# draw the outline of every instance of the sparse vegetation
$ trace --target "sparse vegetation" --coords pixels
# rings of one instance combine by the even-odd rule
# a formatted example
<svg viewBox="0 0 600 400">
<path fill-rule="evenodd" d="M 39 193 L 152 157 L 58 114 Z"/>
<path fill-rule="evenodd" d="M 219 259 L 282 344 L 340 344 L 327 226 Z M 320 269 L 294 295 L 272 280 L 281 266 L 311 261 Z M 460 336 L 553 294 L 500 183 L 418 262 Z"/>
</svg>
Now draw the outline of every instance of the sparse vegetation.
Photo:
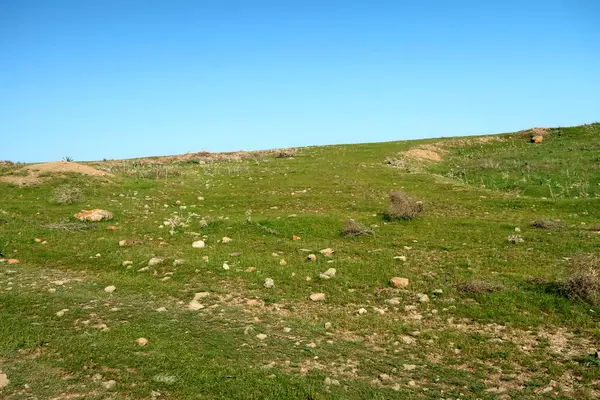
<svg viewBox="0 0 600 400">
<path fill-rule="evenodd" d="M 390 204 L 389 208 L 384 214 L 385 218 L 389 220 L 397 220 L 401 219 L 410 220 L 415 218 L 422 213 L 424 208 L 423 203 L 408 196 L 401 191 L 394 191 L 389 195 Z"/>
<path fill-rule="evenodd" d="M 343 223 L 342 230 L 342 235 L 352 237 L 354 236 L 373 235 L 373 231 L 364 225 L 352 219 L 348 219 Z"/>
<path fill-rule="evenodd" d="M 594 254 L 578 255 L 573 261 L 569 276 L 560 283 L 560 289 L 563 294 L 569 298 L 586 302 L 592 305 L 600 305 L 600 256 Z"/>
<path fill-rule="evenodd" d="M 472 280 L 463 282 L 456 285 L 456 289 L 461 292 L 472 294 L 478 294 L 489 293 L 501 290 L 502 286 L 497 284 L 493 284 L 485 281 L 479 280 Z"/>
<path fill-rule="evenodd" d="M 58 204 L 70 204 L 79 203 L 84 201 L 84 197 L 83 193 L 81 189 L 75 186 L 68 184 L 57 186 L 53 191 L 52 201 Z"/>
<path fill-rule="evenodd" d="M 535 220 L 537 221 L 533 222 L 531 226 L 535 228 L 542 229 L 552 230 L 553 229 L 565 229 L 566 225 L 562 221 L 554 219 L 546 218 L 545 219 Z"/>
</svg>

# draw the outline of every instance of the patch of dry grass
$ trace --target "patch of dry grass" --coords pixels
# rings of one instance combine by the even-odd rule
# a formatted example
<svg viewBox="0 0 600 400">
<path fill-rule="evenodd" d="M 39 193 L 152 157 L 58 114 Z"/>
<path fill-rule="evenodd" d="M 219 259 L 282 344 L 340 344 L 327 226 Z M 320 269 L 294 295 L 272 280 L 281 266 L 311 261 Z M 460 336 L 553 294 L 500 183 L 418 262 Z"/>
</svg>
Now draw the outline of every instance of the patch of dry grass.
<svg viewBox="0 0 600 400">
<path fill-rule="evenodd" d="M 71 204 L 78 203 L 84 201 L 83 191 L 79 188 L 71 185 L 62 185 L 57 187 L 53 190 L 52 197 L 53 202 L 60 204 Z"/>
<path fill-rule="evenodd" d="M 352 219 L 349 219 L 344 222 L 342 229 L 342 234 L 345 236 L 354 236 L 369 235 L 373 235 L 373 231 L 364 225 Z"/>
<path fill-rule="evenodd" d="M 418 216 L 424 210 L 423 203 L 412 198 L 400 191 L 394 191 L 389 195 L 390 205 L 388 209 L 384 214 L 385 218 L 389 220 L 396 220 L 400 219 L 411 220 Z"/>
<path fill-rule="evenodd" d="M 457 284 L 456 287 L 457 290 L 464 293 L 477 294 L 489 293 L 501 290 L 503 288 L 501 285 L 495 284 L 480 280 L 472 280 Z"/>
<path fill-rule="evenodd" d="M 533 222 L 531 226 L 535 228 L 542 229 L 566 229 L 566 225 L 561 221 L 556 219 L 545 218 L 547 219 L 541 219 L 534 222 Z"/>
<path fill-rule="evenodd" d="M 563 294 L 570 298 L 586 302 L 595 305 L 600 304 L 600 256 L 592 254 L 587 254 L 576 257 L 573 261 L 569 276 L 560 283 L 560 289 Z"/>
</svg>

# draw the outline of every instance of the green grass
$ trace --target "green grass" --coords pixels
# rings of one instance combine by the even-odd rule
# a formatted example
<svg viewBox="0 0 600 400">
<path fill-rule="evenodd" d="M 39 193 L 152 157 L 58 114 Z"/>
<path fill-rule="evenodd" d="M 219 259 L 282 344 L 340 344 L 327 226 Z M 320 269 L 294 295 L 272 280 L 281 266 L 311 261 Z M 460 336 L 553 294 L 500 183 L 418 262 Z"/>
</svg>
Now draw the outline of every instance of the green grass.
<svg viewBox="0 0 600 400">
<path fill-rule="evenodd" d="M 20 259 L 19 265 L 0 264 L 0 369 L 11 381 L 0 393 L 1 398 L 169 399 L 264 398 L 280 399 L 499 398 L 596 398 L 600 393 L 600 367 L 592 355 L 600 340 L 600 308 L 562 297 L 555 285 L 568 274 L 569 259 L 581 253 L 598 254 L 600 235 L 591 227 L 600 224 L 600 124 L 553 129 L 542 144 L 534 145 L 522 134 L 499 135 L 500 140 L 447 139 L 303 148 L 292 158 L 278 158 L 273 154 L 240 161 L 203 162 L 201 156 L 187 161 L 145 163 L 141 160 L 96 162 L 92 165 L 111 171 L 115 177 L 99 180 L 74 175 L 23 188 L 0 182 L 0 249 L 6 257 Z M 425 212 L 414 220 L 390 222 L 383 218 L 390 191 L 400 189 L 424 203 Z M 437 145 L 444 160 L 435 164 L 412 160 L 407 170 L 386 165 L 385 157 L 402 157 L 401 152 L 423 145 Z M 108 209 L 115 215 L 112 221 L 76 225 L 73 213 L 90 208 Z M 56 204 L 52 189 L 64 183 L 82 189 L 84 201 L 78 204 Z M 459 292 L 456 284 L 474 279 L 501 285 L 502 291 L 478 294 Z M 340 229 L 349 217 L 373 229 L 373 236 L 344 237 Z M 531 228 L 531 222 L 544 218 L 561 219 L 567 229 L 547 230 Z M 190 223 L 171 234 L 163 222 L 176 214 Z M 187 305 L 198 291 L 209 291 L 200 311 L 187 310 Z M 394 275 L 411 279 L 407 289 L 394 289 L 388 282 Z M 166 258 L 164 263 L 144 272 L 137 272 L 153 257 Z M 517 226 L 525 242 L 514 244 L 507 242 Z M 336 277 L 324 281 L 318 275 L 333 266 Z M 327 294 L 324 302 L 310 302 L 309 295 L 318 292 Z M 141 241 L 137 246 L 119 247 L 122 239 Z M 191 243 L 203 237 L 207 247 L 194 249 Z M 318 251 L 330 247 L 336 251 L 331 259 Z M 272 290 L 262 287 L 266 277 L 275 280 Z M 306 261 L 307 250 L 317 255 L 317 262 Z M 1 174 L 18 174 L 17 167 L 9 166 Z M 137 346 L 138 337 L 148 338 L 148 346 Z M 416 294 L 428 294 L 430 301 L 421 303 Z M 117 286 L 113 294 L 103 291 L 108 284 Z M 325 378 L 339 381 L 339 385 L 324 385 Z M 117 381 L 113 389 L 104 387 L 109 380 Z M 228 244 L 218 242 L 224 236 L 234 239 Z M 173 266 L 174 259 L 185 259 L 185 264 Z M 126 259 L 134 262 L 130 269 L 122 265 Z M 201 217 L 210 223 L 201 228 Z"/>
</svg>

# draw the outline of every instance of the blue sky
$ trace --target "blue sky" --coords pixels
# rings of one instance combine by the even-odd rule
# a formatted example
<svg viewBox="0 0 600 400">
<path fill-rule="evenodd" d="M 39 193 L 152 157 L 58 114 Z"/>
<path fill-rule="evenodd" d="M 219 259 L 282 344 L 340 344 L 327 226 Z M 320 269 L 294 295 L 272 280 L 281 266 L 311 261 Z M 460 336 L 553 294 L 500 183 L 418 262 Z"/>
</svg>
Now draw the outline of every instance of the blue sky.
<svg viewBox="0 0 600 400">
<path fill-rule="evenodd" d="M 600 121 L 600 2 L 594 0 L 538 1 L 362 1 L 163 0 L 52 0 L 0 0 L 0 159 L 31 162 L 57 160 L 68 155 L 76 160 L 123 158 L 191 152 L 248 150 L 293 146 L 365 142 L 506 132 L 537 126 L 565 126 Z"/>
</svg>

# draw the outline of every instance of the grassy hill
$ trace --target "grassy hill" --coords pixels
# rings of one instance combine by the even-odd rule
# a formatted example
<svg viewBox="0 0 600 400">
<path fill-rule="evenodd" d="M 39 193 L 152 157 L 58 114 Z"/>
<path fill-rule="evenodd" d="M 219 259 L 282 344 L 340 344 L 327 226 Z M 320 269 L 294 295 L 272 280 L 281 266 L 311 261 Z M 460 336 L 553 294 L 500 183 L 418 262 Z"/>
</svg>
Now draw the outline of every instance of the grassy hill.
<svg viewBox="0 0 600 400">
<path fill-rule="evenodd" d="M 593 354 L 600 345 L 600 308 L 594 300 L 593 276 L 570 291 L 564 282 L 574 269 L 586 267 L 600 271 L 600 124 L 489 136 L 302 148 L 288 151 L 212 155 L 203 153 L 182 156 L 85 163 L 111 175 L 101 176 L 45 172 L 36 174 L 37 184 L 22 186 L 0 181 L 0 308 L 0 399 L 320 399 L 459 398 L 463 399 L 530 398 L 598 398 L 600 394 L 600 362 Z M 398 189 L 423 203 L 424 210 L 415 220 L 385 220 L 390 192 Z M 79 222 L 72 215 L 94 207 L 111 211 L 115 217 L 107 222 Z M 349 218 L 374 231 L 371 235 L 348 237 L 341 232 Z M 0 168 L 3 177 L 20 178 L 29 173 L 7 163 Z M 408 278 L 409 285 L 398 289 L 388 282 L 393 277 Z M 531 144 L 531 135 L 543 134 L 543 143 Z M 337 271 L 330 279 L 320 275 L 332 267 Z M 310 295 L 324 293 L 324 301 L 312 301 Z M 151 258 L 161 258 L 164 262 L 147 267 Z M 334 251 L 330 258 L 319 251 L 329 248 Z M 203 239 L 205 248 L 191 246 Z"/>
</svg>

